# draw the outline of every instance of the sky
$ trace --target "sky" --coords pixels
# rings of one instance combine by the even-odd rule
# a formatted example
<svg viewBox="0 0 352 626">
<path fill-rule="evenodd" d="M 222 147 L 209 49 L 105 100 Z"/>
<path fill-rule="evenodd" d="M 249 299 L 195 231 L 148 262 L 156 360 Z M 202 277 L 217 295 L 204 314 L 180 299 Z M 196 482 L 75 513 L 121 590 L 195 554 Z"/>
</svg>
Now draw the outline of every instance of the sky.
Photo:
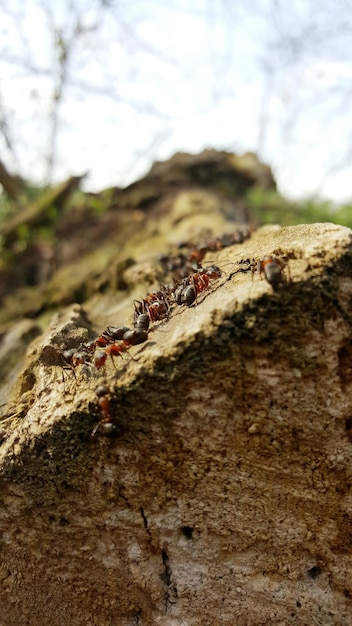
<svg viewBox="0 0 352 626">
<path fill-rule="evenodd" d="M 69 176 L 88 172 L 84 188 L 95 191 L 112 186 L 123 186 L 144 175 L 154 161 L 167 159 L 178 151 L 196 153 L 208 147 L 241 153 L 252 151 L 272 167 L 280 192 L 294 199 L 316 195 L 340 202 L 352 199 L 352 115 L 350 103 L 352 88 L 352 7 L 348 0 L 339 0 L 339 12 L 335 0 L 322 0 L 317 14 L 316 3 L 307 0 L 180 0 L 59 0 L 0 0 L 0 152 L 5 163 L 10 169 L 36 182 L 59 181 Z"/>
</svg>

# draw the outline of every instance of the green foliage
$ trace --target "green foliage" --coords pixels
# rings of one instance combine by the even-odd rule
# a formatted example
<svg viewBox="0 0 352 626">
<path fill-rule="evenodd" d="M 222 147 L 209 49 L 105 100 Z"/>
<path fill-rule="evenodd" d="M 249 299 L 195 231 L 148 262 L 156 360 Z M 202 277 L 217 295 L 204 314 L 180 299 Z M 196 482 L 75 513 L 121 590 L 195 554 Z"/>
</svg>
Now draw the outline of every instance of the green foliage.
<svg viewBox="0 0 352 626">
<path fill-rule="evenodd" d="M 299 201 L 288 200 L 282 196 L 276 191 L 271 190 L 251 189 L 246 197 L 250 208 L 260 224 L 271 224 L 275 223 L 283 226 L 294 225 L 303 223 L 330 222 L 347 226 L 352 228 L 352 205 L 343 205 L 338 207 L 330 201 L 310 198 Z"/>
<path fill-rule="evenodd" d="M 10 215 L 14 208 L 14 203 L 10 200 L 8 199 L 6 195 L 0 192 L 0 224 L 4 221 L 5 221 L 8 215 Z"/>
<path fill-rule="evenodd" d="M 352 228 L 352 204 L 345 204 L 347 205 L 342 205 L 336 212 L 334 216 L 334 222 Z"/>
<path fill-rule="evenodd" d="M 76 190 L 69 198 L 65 204 L 65 211 L 71 211 L 77 209 L 86 211 L 90 211 L 93 213 L 102 214 L 110 208 L 114 202 L 114 196 L 115 192 L 114 188 L 109 188 L 99 193 L 94 193 L 84 192 L 80 190 Z"/>
<path fill-rule="evenodd" d="M 0 224 L 6 221 L 6 219 L 16 214 L 22 208 L 33 202 L 37 201 L 38 198 L 42 197 L 44 193 L 48 190 L 48 186 L 36 186 L 31 184 L 26 181 L 22 192 L 17 202 L 9 198 L 5 193 L 0 191 Z"/>
<path fill-rule="evenodd" d="M 43 195 L 50 188 L 47 186 L 43 186 L 33 185 L 27 181 L 26 181 L 24 193 L 24 197 L 23 199 L 24 203 L 33 202 L 35 201 Z"/>
</svg>

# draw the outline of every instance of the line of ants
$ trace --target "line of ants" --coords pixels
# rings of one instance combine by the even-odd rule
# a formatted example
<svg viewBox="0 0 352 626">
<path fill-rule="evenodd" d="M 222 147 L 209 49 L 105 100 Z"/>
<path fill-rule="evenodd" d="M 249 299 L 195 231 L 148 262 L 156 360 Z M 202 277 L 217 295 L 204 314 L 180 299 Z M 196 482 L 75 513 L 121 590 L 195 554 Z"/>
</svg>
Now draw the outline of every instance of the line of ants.
<svg viewBox="0 0 352 626">
<path fill-rule="evenodd" d="M 197 296 L 209 288 L 210 282 L 221 277 L 223 273 L 218 266 L 212 265 L 205 267 L 198 265 L 195 271 L 172 285 L 163 286 L 157 291 L 148 293 L 143 300 L 134 300 L 134 323 L 132 329 L 125 326 L 108 326 L 95 340 L 82 344 L 78 347 L 67 350 L 62 353 L 63 365 L 64 369 L 71 369 L 75 376 L 74 369 L 81 364 L 98 369 L 104 367 L 109 356 L 115 368 L 114 359 L 129 351 L 132 346 L 139 345 L 147 341 L 152 324 L 167 318 L 175 304 L 189 307 L 197 303 Z M 259 260 L 247 259 L 238 262 L 239 268 L 234 273 L 252 271 L 252 277 L 256 271 L 263 276 L 275 291 L 279 288 L 280 284 L 286 280 L 283 273 L 286 263 L 281 259 L 273 255 L 268 255 Z M 115 429 L 110 407 L 110 391 L 107 385 L 99 385 L 96 390 L 97 403 L 102 415 L 100 420 L 93 429 L 91 436 L 95 436 L 98 430 L 102 430 L 106 434 L 112 433 Z"/>
<path fill-rule="evenodd" d="M 80 344 L 78 348 L 71 348 L 60 353 L 60 359 L 63 370 L 69 369 L 76 378 L 75 368 L 81 365 L 98 370 L 105 366 L 108 357 L 116 368 L 114 359 L 129 351 L 132 346 L 139 345 L 147 341 L 152 324 L 168 317 L 174 304 L 190 306 L 196 302 L 197 296 L 207 289 L 211 280 L 219 278 L 223 273 L 215 264 L 208 267 L 199 267 L 187 277 L 171 285 L 163 286 L 157 291 L 148 293 L 143 300 L 134 300 L 134 323 L 132 328 L 125 326 L 109 326 L 94 340 Z M 102 413 L 102 417 L 93 430 L 91 436 L 95 435 L 98 429 L 103 429 L 106 434 L 114 429 L 110 410 L 109 389 L 106 385 L 100 385 L 96 390 L 98 406 Z M 131 360 L 136 360 L 130 355 Z"/>
<path fill-rule="evenodd" d="M 82 344 L 77 348 L 68 349 L 62 353 L 65 366 L 73 370 L 79 365 L 92 365 L 98 370 L 104 366 L 109 356 L 114 364 L 114 357 L 120 356 L 132 347 L 145 342 L 148 338 L 151 324 L 167 318 L 174 303 L 181 305 L 191 306 L 196 300 L 198 295 L 207 289 L 211 280 L 215 280 L 221 276 L 221 271 L 215 264 L 208 267 L 199 267 L 198 270 L 177 284 L 170 286 L 161 286 L 160 290 L 149 293 L 142 301 L 134 300 L 134 329 L 124 326 L 108 326 L 95 340 Z"/>
<path fill-rule="evenodd" d="M 240 244 L 251 237 L 254 228 L 243 226 L 232 232 L 225 233 L 217 237 L 212 237 L 200 242 L 194 242 L 193 240 L 181 242 L 173 253 L 161 255 L 158 259 L 165 273 L 171 274 L 172 278 L 176 282 L 185 278 L 197 268 L 200 266 L 205 256 L 208 252 L 217 252 L 225 248 L 236 244 Z"/>
</svg>

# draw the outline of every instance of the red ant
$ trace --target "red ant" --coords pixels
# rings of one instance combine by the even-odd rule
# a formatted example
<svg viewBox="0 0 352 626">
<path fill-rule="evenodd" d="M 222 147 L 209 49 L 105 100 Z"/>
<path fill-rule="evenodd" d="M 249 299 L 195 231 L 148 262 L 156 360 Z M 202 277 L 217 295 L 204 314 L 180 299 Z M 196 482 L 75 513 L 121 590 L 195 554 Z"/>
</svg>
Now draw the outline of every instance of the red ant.
<svg viewBox="0 0 352 626">
<path fill-rule="evenodd" d="M 64 370 L 70 369 L 75 377 L 76 377 L 74 370 L 78 365 L 84 364 L 89 364 L 91 356 L 92 350 L 90 344 L 81 344 L 78 348 L 74 348 L 66 350 L 62 353 L 60 353 L 62 358 L 63 362 L 62 366 Z M 94 347 L 94 341 L 93 343 L 93 349 Z"/>
<path fill-rule="evenodd" d="M 134 300 L 134 305 L 135 309 L 134 318 L 136 323 L 139 316 L 143 314 L 148 316 L 150 321 L 153 322 L 158 321 L 164 318 L 168 313 L 170 308 L 167 300 L 164 293 L 161 291 L 153 292 L 147 295 L 147 297 L 141 301 L 137 300 Z"/>
<path fill-rule="evenodd" d="M 206 268 L 200 268 L 198 272 L 192 275 L 191 280 L 196 283 L 196 287 L 197 293 L 199 293 L 207 288 L 210 280 L 212 279 L 216 279 L 221 277 L 221 270 L 216 265 L 212 265 Z"/>
<path fill-rule="evenodd" d="M 91 356 L 94 351 L 95 347 L 95 341 L 92 341 L 85 344 L 80 344 L 79 348 L 74 348 L 67 350 L 62 353 L 62 357 L 67 365 L 67 367 L 64 366 L 64 370 L 70 368 L 74 375 L 74 368 L 81 364 L 91 364 Z"/>
<path fill-rule="evenodd" d="M 91 437 L 94 437 L 99 429 L 103 429 L 105 434 L 110 434 L 115 428 L 112 422 L 112 419 L 110 407 L 110 401 L 108 397 L 109 393 L 110 393 L 108 387 L 105 385 L 99 385 L 96 390 L 96 394 L 98 398 L 98 406 L 102 413 L 102 417 L 100 421 L 96 424 L 91 433 Z"/>
<path fill-rule="evenodd" d="M 223 235 L 216 237 L 212 237 L 200 243 L 196 243 L 191 241 L 179 243 L 178 249 L 188 248 L 189 252 L 187 256 L 181 253 L 175 257 L 169 257 L 164 255 L 161 260 L 164 261 L 164 266 L 169 272 L 183 267 L 186 268 L 194 264 L 198 266 L 203 260 L 207 252 L 215 252 L 234 244 L 242 243 L 251 236 L 252 230 L 246 227 L 242 229 L 240 228 L 230 233 L 224 233 Z"/>
<path fill-rule="evenodd" d="M 105 363 L 109 355 L 114 365 L 113 357 L 118 356 L 127 351 L 131 346 L 138 345 L 145 342 L 148 337 L 148 331 L 138 327 L 133 329 L 128 329 L 124 334 L 121 343 L 113 343 L 106 346 L 105 350 L 99 350 L 95 356 L 94 360 L 94 364 L 97 369 L 100 369 Z"/>
<path fill-rule="evenodd" d="M 252 270 L 252 273 L 256 268 L 262 278 L 262 273 L 269 284 L 270 284 L 274 291 L 276 291 L 281 283 L 284 282 L 285 278 L 283 274 L 283 270 L 286 265 L 283 260 L 278 258 L 273 255 L 268 255 L 257 261 L 257 267 Z"/>
<path fill-rule="evenodd" d="M 183 280 L 181 285 L 180 285 L 175 289 L 174 296 L 178 305 L 185 304 L 190 307 L 195 302 L 197 295 L 207 289 L 208 286 L 211 279 L 215 279 L 221 277 L 221 271 L 217 266 L 213 265 L 206 268 L 199 268 L 199 270 Z"/>
<path fill-rule="evenodd" d="M 102 350 L 100 350 L 95 354 L 93 362 L 95 367 L 98 369 L 99 369 L 105 364 L 107 357 L 108 356 L 106 351 Z"/>
<path fill-rule="evenodd" d="M 105 363 L 108 356 L 110 356 L 112 362 L 115 368 L 113 357 L 121 356 L 121 353 L 126 352 L 128 348 L 124 343 L 116 344 L 111 344 L 107 346 L 105 350 L 99 350 L 94 358 L 94 364 L 97 369 L 100 369 Z"/>
<path fill-rule="evenodd" d="M 162 301 L 156 301 L 151 304 L 147 304 L 147 313 L 149 317 L 152 322 L 158 321 L 164 318 L 167 314 L 169 310 L 169 304 L 164 300 Z"/>
</svg>

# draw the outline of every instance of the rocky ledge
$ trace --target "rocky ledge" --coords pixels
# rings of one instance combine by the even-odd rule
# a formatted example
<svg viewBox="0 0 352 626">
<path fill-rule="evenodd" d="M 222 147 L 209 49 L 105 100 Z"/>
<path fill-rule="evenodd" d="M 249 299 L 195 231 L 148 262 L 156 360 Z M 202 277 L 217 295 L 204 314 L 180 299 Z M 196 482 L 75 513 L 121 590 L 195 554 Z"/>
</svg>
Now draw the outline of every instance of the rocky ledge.
<svg viewBox="0 0 352 626">
<path fill-rule="evenodd" d="M 4 624 L 102 625 L 227 626 L 297 624 L 346 625 L 352 612 L 352 570 L 350 557 L 352 528 L 352 454 L 351 333 L 352 265 L 351 230 L 331 224 L 305 226 L 260 228 L 244 241 L 207 254 L 201 264 L 219 267 L 221 276 L 202 283 L 192 304 L 171 302 L 164 316 L 152 316 L 147 339 L 97 366 L 91 356 L 74 365 L 61 355 L 68 349 L 87 345 L 104 315 L 96 303 L 72 305 L 55 316 L 49 328 L 32 342 L 12 395 L 9 413 L 2 422 L 1 467 L 1 529 L 0 605 Z M 133 326 L 133 297 L 143 303 L 143 296 L 132 293 L 124 302 L 105 308 L 105 327 L 119 323 Z M 186 283 L 197 288 L 197 277 Z M 96 393 L 105 384 L 104 394 Z"/>
</svg>

